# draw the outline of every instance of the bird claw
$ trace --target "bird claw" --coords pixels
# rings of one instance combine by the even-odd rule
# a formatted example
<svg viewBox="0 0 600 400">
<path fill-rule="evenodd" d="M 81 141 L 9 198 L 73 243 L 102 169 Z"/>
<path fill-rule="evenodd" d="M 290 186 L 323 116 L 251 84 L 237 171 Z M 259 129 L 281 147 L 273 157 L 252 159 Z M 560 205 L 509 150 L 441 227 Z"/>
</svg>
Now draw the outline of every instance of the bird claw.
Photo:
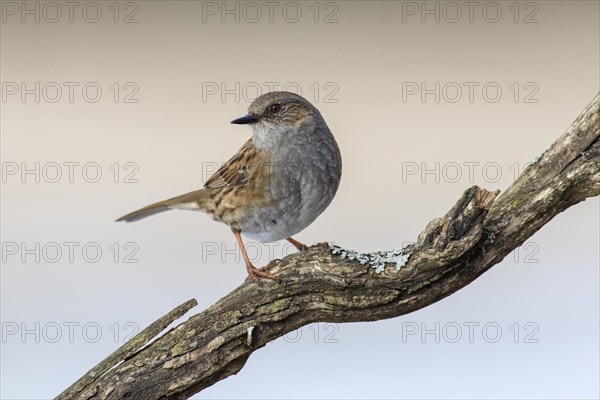
<svg viewBox="0 0 600 400">
<path fill-rule="evenodd" d="M 245 280 L 251 279 L 260 286 L 262 286 L 262 281 L 261 283 L 260 278 L 271 279 L 269 280 L 280 281 L 278 277 L 265 271 L 265 270 L 271 267 L 274 260 L 270 262 L 265 266 L 261 268 L 257 268 L 252 265 L 247 265 L 248 276 Z"/>
</svg>

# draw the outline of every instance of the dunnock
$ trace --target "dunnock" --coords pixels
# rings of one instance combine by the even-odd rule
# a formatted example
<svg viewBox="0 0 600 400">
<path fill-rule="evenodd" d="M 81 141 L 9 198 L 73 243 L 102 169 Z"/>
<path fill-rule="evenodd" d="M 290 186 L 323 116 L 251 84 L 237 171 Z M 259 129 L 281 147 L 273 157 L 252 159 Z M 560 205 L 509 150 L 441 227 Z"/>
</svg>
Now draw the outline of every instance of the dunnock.
<svg viewBox="0 0 600 400">
<path fill-rule="evenodd" d="M 341 156 L 337 143 L 319 111 L 309 101 L 294 93 L 280 91 L 263 94 L 250 104 L 247 115 L 232 121 L 233 124 L 250 124 L 253 130 L 253 137 L 205 183 L 204 188 L 147 206 L 124 216 L 116 220 L 131 222 L 171 209 L 199 210 L 208 214 L 214 219 L 231 227 L 242 252 L 250 278 L 260 284 L 259 277 L 277 280 L 276 276 L 265 271 L 272 263 L 260 269 L 254 267 L 249 259 L 240 234 L 260 242 L 268 242 L 286 239 L 301 251 L 305 246 L 291 237 L 311 224 L 331 202 L 338 188 L 342 169 Z"/>
</svg>

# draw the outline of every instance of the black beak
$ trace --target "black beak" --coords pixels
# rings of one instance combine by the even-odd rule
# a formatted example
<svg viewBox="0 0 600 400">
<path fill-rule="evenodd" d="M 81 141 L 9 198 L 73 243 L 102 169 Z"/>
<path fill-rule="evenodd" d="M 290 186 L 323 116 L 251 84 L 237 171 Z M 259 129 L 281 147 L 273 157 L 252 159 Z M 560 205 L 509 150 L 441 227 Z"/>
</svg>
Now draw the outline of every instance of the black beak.
<svg viewBox="0 0 600 400">
<path fill-rule="evenodd" d="M 258 122 L 259 120 L 257 116 L 250 114 L 248 114 L 244 116 L 231 121 L 232 124 L 252 124 Z"/>
</svg>

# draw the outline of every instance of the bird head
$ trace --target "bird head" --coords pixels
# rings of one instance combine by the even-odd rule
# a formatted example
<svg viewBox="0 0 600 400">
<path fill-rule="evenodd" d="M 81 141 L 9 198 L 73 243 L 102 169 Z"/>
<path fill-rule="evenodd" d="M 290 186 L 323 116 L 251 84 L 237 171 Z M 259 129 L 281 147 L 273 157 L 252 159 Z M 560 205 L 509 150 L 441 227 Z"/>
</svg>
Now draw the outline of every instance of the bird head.
<svg viewBox="0 0 600 400">
<path fill-rule="evenodd" d="M 249 105 L 248 114 L 230 122 L 234 124 L 248 124 L 252 126 L 256 145 L 260 147 L 270 147 L 279 144 L 281 140 L 297 139 L 301 136 L 309 134 L 322 118 L 319 112 L 309 101 L 294 93 L 282 91 L 265 93 L 256 99 Z"/>
</svg>

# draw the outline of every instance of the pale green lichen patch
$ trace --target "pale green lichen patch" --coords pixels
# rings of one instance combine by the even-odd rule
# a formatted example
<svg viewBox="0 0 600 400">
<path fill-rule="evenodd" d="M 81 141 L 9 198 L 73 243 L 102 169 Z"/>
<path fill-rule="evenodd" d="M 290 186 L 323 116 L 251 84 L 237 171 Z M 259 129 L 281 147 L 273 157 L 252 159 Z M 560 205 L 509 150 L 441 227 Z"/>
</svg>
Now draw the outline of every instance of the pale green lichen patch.
<svg viewBox="0 0 600 400">
<path fill-rule="evenodd" d="M 189 350 L 189 347 L 186 341 L 180 341 L 182 342 L 178 342 L 175 346 L 171 348 L 171 354 L 173 357 L 177 357 L 185 353 Z"/>
<path fill-rule="evenodd" d="M 398 291 L 389 291 L 387 292 L 381 292 L 371 295 L 360 295 L 346 296 L 324 295 L 323 297 L 323 301 L 328 304 L 336 306 L 340 306 L 352 308 L 362 308 L 385 304 L 396 299 L 398 295 Z"/>
<path fill-rule="evenodd" d="M 230 311 L 222 313 L 219 319 L 213 323 L 212 328 L 218 330 L 222 330 L 230 326 L 237 324 L 243 315 L 239 310 Z"/>
<path fill-rule="evenodd" d="M 283 298 L 261 306 L 257 310 L 260 314 L 265 315 L 272 315 L 271 320 L 276 321 L 281 320 L 285 318 L 293 312 L 291 308 L 290 310 L 291 302 L 289 298 Z"/>
<path fill-rule="evenodd" d="M 374 268 L 376 273 L 382 272 L 385 268 L 386 264 L 390 263 L 394 263 L 397 271 L 407 264 L 411 252 L 406 248 L 387 251 L 383 251 L 368 253 L 360 253 L 353 250 L 349 250 L 333 244 L 329 244 L 329 248 L 332 254 L 336 255 L 340 255 L 342 259 L 357 260 L 362 266 L 367 264 L 372 268 Z"/>
</svg>

